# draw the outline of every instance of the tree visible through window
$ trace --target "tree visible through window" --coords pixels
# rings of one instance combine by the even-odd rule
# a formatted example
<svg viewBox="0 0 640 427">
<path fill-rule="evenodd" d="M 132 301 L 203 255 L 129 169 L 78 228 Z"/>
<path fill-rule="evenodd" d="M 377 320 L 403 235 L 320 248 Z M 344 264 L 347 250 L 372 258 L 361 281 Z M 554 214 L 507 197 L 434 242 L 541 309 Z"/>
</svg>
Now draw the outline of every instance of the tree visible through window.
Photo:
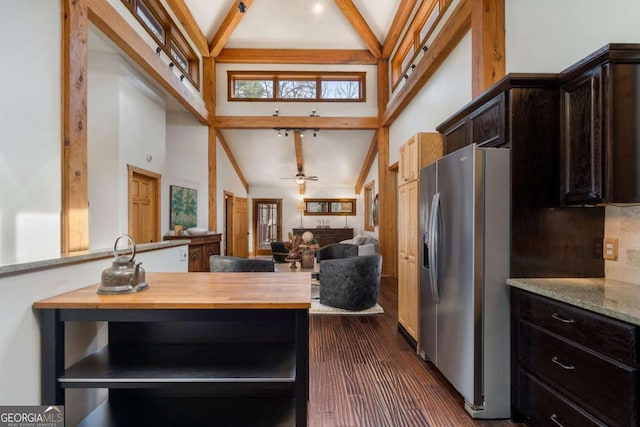
<svg viewBox="0 0 640 427">
<path fill-rule="evenodd" d="M 268 100 L 289 101 L 322 101 L 365 102 L 365 72 L 316 73 L 312 72 L 274 72 L 252 71 L 228 71 L 229 92 L 228 99 L 234 101 Z"/>
</svg>

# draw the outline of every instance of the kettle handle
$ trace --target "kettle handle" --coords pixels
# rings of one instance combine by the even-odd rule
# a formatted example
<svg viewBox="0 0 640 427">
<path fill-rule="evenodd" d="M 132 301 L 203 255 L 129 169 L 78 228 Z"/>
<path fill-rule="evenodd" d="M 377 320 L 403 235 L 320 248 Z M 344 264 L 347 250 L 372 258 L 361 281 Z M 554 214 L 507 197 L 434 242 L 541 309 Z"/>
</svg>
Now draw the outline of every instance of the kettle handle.
<svg viewBox="0 0 640 427">
<path fill-rule="evenodd" d="M 130 260 L 129 258 L 129 262 L 133 261 L 135 257 L 136 251 L 136 245 L 134 240 L 130 235 L 126 234 L 120 234 L 116 239 L 114 243 L 113 254 L 114 254 L 114 258 L 118 259 L 117 246 L 118 242 L 122 237 L 126 238 L 131 242 L 132 246 L 132 254 Z"/>
</svg>

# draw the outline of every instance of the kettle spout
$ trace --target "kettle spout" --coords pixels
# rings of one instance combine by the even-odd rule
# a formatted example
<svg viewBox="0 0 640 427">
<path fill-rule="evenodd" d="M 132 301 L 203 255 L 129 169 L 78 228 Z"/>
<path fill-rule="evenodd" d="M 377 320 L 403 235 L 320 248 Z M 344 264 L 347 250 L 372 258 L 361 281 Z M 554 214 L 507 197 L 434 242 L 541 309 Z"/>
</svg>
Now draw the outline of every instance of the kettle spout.
<svg viewBox="0 0 640 427">
<path fill-rule="evenodd" d="M 136 287 L 140 282 L 140 274 L 139 274 L 141 262 L 139 262 L 135 264 L 135 268 L 134 273 L 131 278 L 130 281 L 130 286 Z"/>
</svg>

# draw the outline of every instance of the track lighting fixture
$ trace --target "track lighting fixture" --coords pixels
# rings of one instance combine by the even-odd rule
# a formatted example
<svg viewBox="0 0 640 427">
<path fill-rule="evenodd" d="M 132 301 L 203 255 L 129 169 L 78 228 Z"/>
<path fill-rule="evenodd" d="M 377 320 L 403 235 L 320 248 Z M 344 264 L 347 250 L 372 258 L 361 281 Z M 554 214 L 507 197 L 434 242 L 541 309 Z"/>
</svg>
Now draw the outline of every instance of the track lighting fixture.
<svg viewBox="0 0 640 427">
<path fill-rule="evenodd" d="M 290 131 L 299 132 L 300 132 L 300 137 L 304 138 L 306 132 L 308 131 L 313 133 L 313 137 L 317 137 L 318 133 L 319 133 L 320 129 L 316 128 L 317 129 L 299 128 L 273 128 L 276 132 L 278 137 L 282 137 L 282 133 L 284 132 L 284 137 L 288 137 Z"/>
<path fill-rule="evenodd" d="M 405 73 L 403 76 L 405 79 L 406 81 L 409 77 L 408 74 Z"/>
<path fill-rule="evenodd" d="M 240 1 L 238 4 L 238 8 L 240 13 L 245 13 L 246 9 L 246 7 L 243 1 Z"/>
<path fill-rule="evenodd" d="M 278 137 L 282 137 L 281 129 L 276 129 Z"/>
<path fill-rule="evenodd" d="M 168 65 L 171 70 L 174 66 L 174 63 L 172 62 L 171 61 Z"/>
<path fill-rule="evenodd" d="M 422 49 L 425 53 L 428 49 L 428 46 L 425 44 L 422 48 Z"/>
<path fill-rule="evenodd" d="M 309 115 L 309 117 L 320 117 L 320 116 L 316 114 L 316 109 L 312 109 L 312 114 Z"/>
<path fill-rule="evenodd" d="M 304 130 L 301 130 L 300 135 L 301 138 L 304 138 Z"/>
<path fill-rule="evenodd" d="M 288 137 L 288 130 L 285 130 L 285 137 Z"/>
<path fill-rule="evenodd" d="M 185 74 L 181 74 L 180 77 L 180 81 L 183 81 L 185 76 L 183 75 Z"/>
<path fill-rule="evenodd" d="M 276 108 L 274 114 L 271 116 L 277 117 L 279 114 L 279 110 L 280 109 Z"/>
<path fill-rule="evenodd" d="M 161 50 L 162 50 L 160 46 L 158 46 L 155 51 L 156 55 L 158 55 L 159 56 L 161 52 Z"/>
<path fill-rule="evenodd" d="M 412 64 L 411 67 L 412 72 L 416 67 L 416 64 Z"/>
<path fill-rule="evenodd" d="M 314 138 L 317 137 L 317 132 L 320 130 L 314 129 L 313 132 L 313 136 Z"/>
</svg>

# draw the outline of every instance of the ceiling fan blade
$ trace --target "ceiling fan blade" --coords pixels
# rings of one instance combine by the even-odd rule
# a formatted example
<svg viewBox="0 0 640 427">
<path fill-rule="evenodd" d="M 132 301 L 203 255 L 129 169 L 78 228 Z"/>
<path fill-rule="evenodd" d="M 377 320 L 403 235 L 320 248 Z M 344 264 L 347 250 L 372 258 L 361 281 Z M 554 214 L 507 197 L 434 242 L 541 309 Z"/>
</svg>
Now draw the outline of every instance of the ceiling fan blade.
<svg viewBox="0 0 640 427">
<path fill-rule="evenodd" d="M 282 177 L 279 179 L 283 179 L 294 180 L 297 178 L 293 177 Z"/>
<path fill-rule="evenodd" d="M 318 181 L 319 178 L 316 176 L 309 176 L 305 178 L 307 179 L 305 180 Z"/>
</svg>

